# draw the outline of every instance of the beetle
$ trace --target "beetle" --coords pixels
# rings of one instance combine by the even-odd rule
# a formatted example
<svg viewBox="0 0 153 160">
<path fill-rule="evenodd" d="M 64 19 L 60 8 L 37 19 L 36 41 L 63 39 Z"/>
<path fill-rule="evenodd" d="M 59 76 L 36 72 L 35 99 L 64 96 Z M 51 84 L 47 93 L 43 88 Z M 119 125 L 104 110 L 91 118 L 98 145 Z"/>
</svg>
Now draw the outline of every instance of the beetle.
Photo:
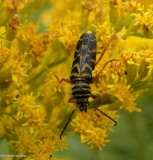
<svg viewBox="0 0 153 160">
<path fill-rule="evenodd" d="M 65 79 L 63 78 L 60 82 L 64 81 L 63 80 L 72 84 L 73 85 L 72 90 L 72 95 L 73 97 L 69 99 L 69 102 L 72 102 L 74 99 L 76 103 L 76 108 L 73 109 L 71 114 L 68 120 L 60 134 L 60 139 L 61 139 L 63 134 L 69 123 L 70 122 L 73 115 L 76 110 L 80 110 L 82 112 L 87 112 L 87 108 L 89 107 L 89 97 L 91 97 L 95 99 L 99 99 L 97 97 L 91 93 L 91 89 L 90 84 L 93 83 L 94 79 L 92 76 L 92 72 L 95 68 L 95 66 L 100 60 L 103 56 L 108 46 L 105 47 L 96 64 L 96 53 L 97 44 L 95 35 L 90 31 L 88 31 L 83 33 L 78 41 L 74 55 L 74 59 L 72 65 L 71 73 L 70 76 L 70 80 Z M 114 122 L 116 126 L 117 122 L 116 121 L 106 114 L 98 109 L 97 107 L 94 107 L 96 111 L 97 110 L 103 114 Z M 102 71 L 103 69 L 110 61 L 106 63 L 102 69 L 98 74 L 99 75 Z M 58 79 L 59 78 L 55 75 L 57 78 Z"/>
</svg>

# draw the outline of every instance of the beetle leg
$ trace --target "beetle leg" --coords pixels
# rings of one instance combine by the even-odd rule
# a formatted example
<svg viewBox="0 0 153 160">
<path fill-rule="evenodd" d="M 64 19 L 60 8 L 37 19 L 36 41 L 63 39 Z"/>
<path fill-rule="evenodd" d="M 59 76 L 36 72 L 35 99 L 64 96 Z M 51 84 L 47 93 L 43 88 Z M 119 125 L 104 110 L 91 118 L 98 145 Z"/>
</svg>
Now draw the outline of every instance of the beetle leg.
<svg viewBox="0 0 153 160">
<path fill-rule="evenodd" d="M 97 75 L 92 79 L 91 83 L 93 83 L 98 76 L 100 75 L 108 64 L 114 61 L 119 61 L 116 59 L 112 59 L 110 60 L 104 64 L 104 65 L 100 71 L 99 70 L 99 74 L 98 72 Z"/>
<path fill-rule="evenodd" d="M 70 97 L 72 98 L 69 98 L 68 103 L 76 103 L 76 101 L 74 97 Z"/>
<path fill-rule="evenodd" d="M 106 51 L 110 45 L 113 39 L 116 37 L 117 33 L 116 31 L 111 37 L 107 45 L 105 46 L 104 47 L 104 48 L 101 54 L 96 63 L 96 66 L 98 64 L 104 55 Z M 99 52 L 96 53 L 99 54 Z"/>
<path fill-rule="evenodd" d="M 53 73 L 56 78 L 60 84 L 61 83 L 64 81 L 68 83 L 72 84 L 72 81 L 68 79 L 63 78 L 60 80 L 58 76 L 54 73 Z"/>
<path fill-rule="evenodd" d="M 95 95 L 91 94 L 91 98 L 95 99 L 98 103 L 98 106 L 100 102 L 100 98 Z M 96 107 L 95 106 L 95 108 L 96 108 Z"/>
</svg>

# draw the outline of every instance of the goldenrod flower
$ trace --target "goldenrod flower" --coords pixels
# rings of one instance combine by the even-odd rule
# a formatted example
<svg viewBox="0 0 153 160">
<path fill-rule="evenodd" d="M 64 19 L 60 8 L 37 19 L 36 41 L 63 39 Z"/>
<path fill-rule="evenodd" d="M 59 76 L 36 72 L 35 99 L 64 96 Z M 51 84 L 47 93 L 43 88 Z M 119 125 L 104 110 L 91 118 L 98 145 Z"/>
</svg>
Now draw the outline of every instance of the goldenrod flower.
<svg viewBox="0 0 153 160">
<path fill-rule="evenodd" d="M 54 159 L 54 153 L 67 149 L 67 138 L 70 134 L 78 134 L 81 138 L 81 142 L 89 144 L 89 148 L 97 148 L 101 151 L 105 145 L 109 142 L 109 131 L 113 131 L 114 123 L 119 121 L 119 110 L 125 110 L 128 112 L 140 112 L 141 110 L 137 104 L 137 98 L 141 95 L 142 91 L 153 87 L 153 42 L 152 38 L 153 28 L 153 5 L 149 5 L 145 2 L 116 0 L 104 1 L 99 0 L 89 1 L 73 1 L 67 0 L 63 1 L 59 0 L 53 1 L 54 0 L 37 1 L 8 0 L 6 1 L 0 1 L 0 11 L 1 15 L 0 26 L 0 137 L 6 139 L 9 143 L 9 149 L 14 154 L 22 154 L 27 156 L 23 159 L 30 160 L 43 160 Z M 76 111 L 68 127 L 70 132 L 66 131 L 60 140 L 60 134 L 63 127 L 68 116 L 76 106 L 75 102 L 71 104 L 67 102 L 72 96 L 71 90 L 73 84 L 61 81 L 64 78 L 69 80 L 76 45 L 81 34 L 86 31 L 91 31 L 96 35 L 97 43 L 97 60 L 105 50 L 104 55 L 95 68 L 92 75 L 94 80 L 90 85 L 92 94 L 95 95 L 95 99 L 89 98 L 90 104 L 86 112 Z"/>
<path fill-rule="evenodd" d="M 129 111 L 129 112 L 138 111 L 138 112 L 142 110 L 138 108 L 137 108 L 135 104 L 135 101 L 136 97 L 132 96 L 132 95 L 129 90 L 130 86 L 126 86 L 123 84 L 118 83 L 118 84 L 111 86 L 110 86 L 112 94 L 119 99 L 120 102 L 121 100 L 123 108 Z"/>
<path fill-rule="evenodd" d="M 136 13 L 132 15 L 135 17 L 134 24 L 136 27 L 137 25 L 139 29 L 140 28 L 144 33 L 151 32 L 152 32 L 153 26 L 153 15 L 152 8 L 153 10 L 153 5 L 150 5 L 150 6 L 147 10 L 146 12 L 143 7 L 140 11 L 140 13 Z"/>
<path fill-rule="evenodd" d="M 101 113 L 97 111 L 89 110 L 88 113 L 81 112 L 77 113 L 77 115 L 75 119 L 73 120 L 72 124 L 75 128 L 75 131 L 80 133 L 81 135 L 81 141 L 82 143 L 87 142 L 90 146 L 90 148 L 94 148 L 97 147 L 101 150 L 106 145 L 104 144 L 109 142 L 109 140 L 105 140 L 105 139 L 107 136 L 107 129 L 110 130 L 111 130 L 110 126 L 114 123 L 107 117 Z M 107 111 L 106 113 L 110 116 L 114 118 L 115 116 Z"/>
</svg>

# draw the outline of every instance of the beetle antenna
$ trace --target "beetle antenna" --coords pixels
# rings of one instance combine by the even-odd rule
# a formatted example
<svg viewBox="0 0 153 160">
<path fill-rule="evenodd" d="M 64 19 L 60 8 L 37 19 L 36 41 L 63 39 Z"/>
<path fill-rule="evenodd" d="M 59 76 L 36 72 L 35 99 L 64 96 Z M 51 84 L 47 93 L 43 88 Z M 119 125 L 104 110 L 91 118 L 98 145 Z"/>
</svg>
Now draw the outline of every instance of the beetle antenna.
<svg viewBox="0 0 153 160">
<path fill-rule="evenodd" d="M 117 124 L 117 121 L 112 118 L 102 111 L 97 108 L 95 110 L 99 111 L 101 113 L 114 122 L 114 126 L 118 125 Z"/>
<path fill-rule="evenodd" d="M 76 107 L 76 108 L 72 110 L 74 111 L 72 111 L 70 116 L 68 120 L 60 134 L 60 139 L 62 139 L 62 136 L 68 125 L 71 120 L 73 115 L 75 111 L 79 109 L 81 107 Z"/>
</svg>

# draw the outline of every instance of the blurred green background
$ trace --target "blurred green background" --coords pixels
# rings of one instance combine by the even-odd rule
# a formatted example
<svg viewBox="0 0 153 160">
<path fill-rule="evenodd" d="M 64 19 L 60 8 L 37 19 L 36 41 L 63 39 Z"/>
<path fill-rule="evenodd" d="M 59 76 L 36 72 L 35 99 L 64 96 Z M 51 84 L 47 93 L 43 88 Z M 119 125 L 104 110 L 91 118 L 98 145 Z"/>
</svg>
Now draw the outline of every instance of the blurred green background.
<svg viewBox="0 0 153 160">
<path fill-rule="evenodd" d="M 153 92 L 152 90 L 144 92 L 137 101 L 138 106 L 142 109 L 142 112 L 138 113 L 129 113 L 125 111 L 121 111 L 120 113 L 120 117 L 118 121 L 118 125 L 114 127 L 113 132 L 110 132 L 109 135 L 108 139 L 110 139 L 110 143 L 107 144 L 101 153 L 99 150 L 90 150 L 87 145 L 88 144 L 81 144 L 80 142 L 80 138 L 77 136 L 70 136 L 68 145 L 69 149 L 66 151 L 61 152 L 54 156 L 62 159 L 65 157 L 66 160 L 121 160 L 152 160 L 153 158 Z"/>
</svg>

